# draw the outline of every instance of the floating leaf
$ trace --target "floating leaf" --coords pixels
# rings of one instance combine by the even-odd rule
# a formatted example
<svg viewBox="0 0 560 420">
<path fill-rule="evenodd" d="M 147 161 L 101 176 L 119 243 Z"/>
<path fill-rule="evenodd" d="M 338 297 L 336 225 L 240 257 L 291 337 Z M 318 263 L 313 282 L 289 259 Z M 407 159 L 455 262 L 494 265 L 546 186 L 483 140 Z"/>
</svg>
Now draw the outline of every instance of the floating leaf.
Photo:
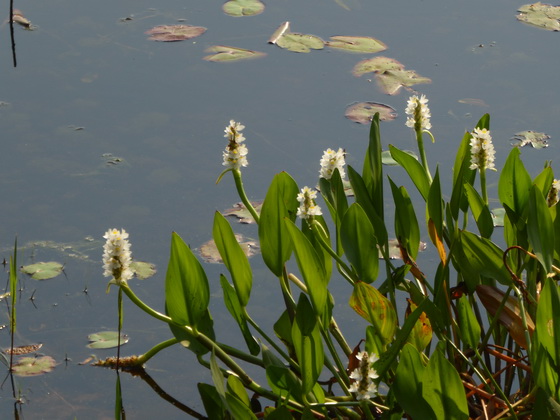
<svg viewBox="0 0 560 420">
<path fill-rule="evenodd" d="M 214 240 L 209 240 L 200 247 L 199 252 L 204 261 L 210 263 L 222 263 L 222 259 L 216 246 Z M 235 236 L 245 254 L 249 258 L 260 252 L 260 248 L 257 242 L 251 239 L 246 238 L 240 234 L 236 234 Z"/>
<path fill-rule="evenodd" d="M 314 35 L 294 33 L 290 32 L 290 26 L 289 22 L 285 22 L 280 25 L 270 38 L 268 42 L 272 44 L 275 44 L 284 49 L 295 52 L 303 52 L 307 53 L 311 51 L 311 49 L 323 49 L 325 42 L 320 38 Z"/>
<path fill-rule="evenodd" d="M 231 16 L 239 17 L 244 16 L 250 16 L 257 15 L 263 12 L 266 6 L 259 0 L 230 0 L 225 3 L 222 8 L 225 13 Z"/>
<path fill-rule="evenodd" d="M 394 108 L 384 104 L 372 102 L 361 102 L 357 103 L 354 103 L 347 107 L 345 113 L 346 118 L 361 124 L 371 124 L 373 117 L 376 113 L 380 113 L 379 118 L 382 121 L 389 121 L 395 119 L 398 114 Z"/>
<path fill-rule="evenodd" d="M 555 31 L 560 31 L 560 6 L 554 6 L 537 2 L 538 3 L 523 5 L 517 10 L 521 13 L 516 16 L 519 21 L 544 29 Z"/>
<path fill-rule="evenodd" d="M 48 356 L 43 356 L 41 357 L 28 357 L 20 358 L 12 367 L 13 373 L 19 376 L 34 376 L 44 374 L 52 371 L 56 365 L 55 361 L 52 357 Z"/>
<path fill-rule="evenodd" d="M 44 280 L 53 278 L 59 275 L 62 271 L 64 266 L 57 262 L 40 262 L 37 263 L 21 267 L 21 271 L 29 275 L 36 280 Z"/>
<path fill-rule="evenodd" d="M 225 46 L 211 46 L 204 51 L 210 53 L 215 53 L 210 55 L 203 57 L 204 60 L 216 62 L 233 61 L 251 59 L 266 56 L 266 53 L 249 50 L 240 48 Z"/>
<path fill-rule="evenodd" d="M 24 17 L 22 12 L 18 9 L 14 9 L 13 12 L 12 16 L 12 20 L 13 22 L 18 24 L 24 28 L 28 30 L 33 30 L 34 28 L 32 24 L 28 19 Z"/>
<path fill-rule="evenodd" d="M 22 346 L 14 347 L 13 349 L 9 348 L 3 351 L 7 354 L 20 355 L 22 355 L 27 354 L 35 352 L 42 347 L 42 346 L 41 342 L 40 344 L 35 344 Z"/>
<path fill-rule="evenodd" d="M 548 147 L 547 139 L 551 137 L 544 133 L 536 132 L 529 130 L 516 133 L 512 139 L 512 146 L 521 148 L 529 145 L 536 149 L 540 149 Z"/>
<path fill-rule="evenodd" d="M 330 41 L 326 42 L 328 47 L 354 52 L 367 53 L 376 53 L 387 49 L 387 46 L 383 42 L 371 37 L 349 36 L 332 36 Z"/>
<path fill-rule="evenodd" d="M 392 158 L 391 154 L 391 150 L 387 150 L 382 152 L 381 156 L 382 160 L 382 164 L 389 166 L 396 166 L 400 164 Z M 418 157 L 414 151 L 406 150 L 401 151 L 413 157 L 418 161 Z"/>
<path fill-rule="evenodd" d="M 88 340 L 91 342 L 86 347 L 97 349 L 106 349 L 116 347 L 118 346 L 118 331 L 104 331 L 88 335 Z M 126 344 L 129 340 L 128 336 L 121 333 L 120 343 L 121 345 Z"/>
<path fill-rule="evenodd" d="M 394 69 L 375 76 L 379 87 L 387 94 L 392 95 L 397 94 L 401 87 L 409 87 L 418 84 L 422 84 L 431 83 L 431 79 L 418 75 L 414 70 Z"/>
<path fill-rule="evenodd" d="M 496 208 L 491 211 L 492 221 L 493 219 L 493 225 L 496 227 L 503 227 L 504 225 L 505 209 L 503 208 Z"/>
<path fill-rule="evenodd" d="M 357 63 L 354 67 L 352 72 L 354 76 L 359 77 L 367 73 L 382 73 L 389 70 L 404 69 L 404 65 L 398 61 L 394 59 L 386 57 L 376 57 L 369 59 L 363 60 Z"/>
<path fill-rule="evenodd" d="M 155 265 L 147 262 L 133 261 L 130 265 L 130 269 L 135 273 L 136 277 L 142 280 L 146 279 L 154 275 L 156 271 Z"/>
<path fill-rule="evenodd" d="M 268 43 L 272 44 L 276 44 L 277 40 L 285 33 L 289 33 L 290 29 L 290 24 L 287 20 L 286 22 L 282 23 L 271 36 L 268 41 Z"/>
<path fill-rule="evenodd" d="M 239 219 L 239 223 L 246 224 L 251 224 L 255 222 L 251 214 L 246 208 L 242 202 L 237 202 L 239 203 L 234 204 L 232 208 L 226 210 L 221 214 L 227 217 L 230 216 L 235 217 Z M 262 207 L 262 201 L 253 201 L 251 203 L 255 209 L 259 215 Z"/>
<path fill-rule="evenodd" d="M 145 34 L 150 35 L 149 40 L 168 42 L 180 41 L 197 37 L 203 34 L 207 29 L 203 27 L 188 25 L 159 25 L 145 32 Z"/>
<path fill-rule="evenodd" d="M 459 104 L 460 103 L 484 107 L 488 107 L 489 105 L 485 103 L 482 99 L 468 98 L 458 99 Z"/>
<path fill-rule="evenodd" d="M 389 259 L 402 259 L 401 249 L 400 248 L 399 243 L 397 239 L 391 239 L 388 242 Z M 419 246 L 419 251 L 421 252 L 426 250 L 427 246 L 426 242 L 424 242 L 420 241 Z M 379 256 L 382 260 L 383 256 L 380 251 Z"/>
</svg>

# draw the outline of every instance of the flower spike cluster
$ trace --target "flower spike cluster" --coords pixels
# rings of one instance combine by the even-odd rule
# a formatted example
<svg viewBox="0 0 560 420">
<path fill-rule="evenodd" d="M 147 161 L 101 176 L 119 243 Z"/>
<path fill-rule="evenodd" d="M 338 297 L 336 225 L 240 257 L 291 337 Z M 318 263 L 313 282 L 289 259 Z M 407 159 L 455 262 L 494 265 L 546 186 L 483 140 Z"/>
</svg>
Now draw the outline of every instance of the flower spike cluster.
<svg viewBox="0 0 560 420">
<path fill-rule="evenodd" d="M 555 205 L 560 199 L 560 180 L 556 179 L 555 178 L 550 188 L 547 198 L 547 202 L 549 207 L 551 207 Z"/>
<path fill-rule="evenodd" d="M 324 152 L 320 162 L 321 167 L 320 170 L 320 177 L 328 180 L 332 177 L 334 170 L 338 168 L 341 179 L 344 179 L 346 174 L 344 169 L 345 161 L 345 154 L 344 150 L 340 147 L 337 152 L 329 148 Z"/>
<path fill-rule="evenodd" d="M 133 277 L 133 272 L 130 268 L 130 264 L 132 260 L 130 248 L 130 244 L 128 240 L 128 234 L 124 229 L 120 230 L 116 229 L 109 229 L 103 237 L 107 240 L 104 246 L 103 260 L 104 266 L 104 277 L 113 277 L 109 284 L 115 284 L 119 285 L 124 284 Z"/>
<path fill-rule="evenodd" d="M 426 130 L 430 130 L 432 126 L 430 122 L 431 114 L 428 105 L 428 100 L 425 95 L 421 94 L 420 98 L 416 95 L 413 96 L 408 100 L 405 112 L 408 116 L 406 123 L 406 126 L 414 129 L 415 131 L 420 132 Z"/>
<path fill-rule="evenodd" d="M 482 129 L 477 127 L 473 130 L 470 144 L 471 146 L 471 162 L 470 169 L 477 169 L 484 170 L 482 169 L 496 170 L 494 165 L 495 155 L 495 150 L 492 142 L 492 138 L 489 131 L 485 128 Z"/>
<path fill-rule="evenodd" d="M 241 131 L 246 127 L 240 123 L 230 120 L 230 124 L 225 129 L 225 136 L 228 140 L 228 144 L 223 153 L 223 165 L 230 169 L 238 170 L 242 167 L 248 166 L 247 156 L 248 150 L 246 146 L 242 143 L 245 139 Z"/>
<path fill-rule="evenodd" d="M 357 400 L 368 400 L 374 398 L 377 393 L 377 387 L 373 380 L 378 378 L 377 371 L 370 366 L 378 360 L 377 354 L 369 354 L 365 351 L 357 353 L 356 357 L 359 361 L 359 367 L 355 369 L 350 373 L 349 377 L 355 381 L 349 386 L 349 391 L 357 394 L 356 397 Z"/>
<path fill-rule="evenodd" d="M 318 216 L 323 214 L 320 207 L 315 204 L 314 200 L 317 196 L 317 192 L 306 186 L 301 189 L 301 191 L 296 198 L 300 204 L 299 208 L 297 210 L 297 216 L 303 219 L 308 219 L 314 216 Z"/>
</svg>

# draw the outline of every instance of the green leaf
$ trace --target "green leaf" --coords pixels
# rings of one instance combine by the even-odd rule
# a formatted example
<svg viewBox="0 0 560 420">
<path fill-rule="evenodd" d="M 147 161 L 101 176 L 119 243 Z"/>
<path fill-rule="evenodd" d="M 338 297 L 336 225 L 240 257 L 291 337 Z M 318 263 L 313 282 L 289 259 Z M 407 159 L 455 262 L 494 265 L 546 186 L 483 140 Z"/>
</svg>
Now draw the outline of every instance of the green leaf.
<svg viewBox="0 0 560 420">
<path fill-rule="evenodd" d="M 53 278 L 59 275 L 63 271 L 64 265 L 57 262 L 40 262 L 29 265 L 21 267 L 21 271 L 26 274 L 30 275 L 33 279 L 38 280 L 44 280 Z"/>
<path fill-rule="evenodd" d="M 353 71 L 354 76 L 359 77 L 365 74 L 373 72 L 374 73 L 382 73 L 391 70 L 404 69 L 404 65 L 398 61 L 394 59 L 386 57 L 375 57 L 369 59 L 363 60 L 358 63 L 354 66 Z"/>
<path fill-rule="evenodd" d="M 469 265 L 471 270 L 485 277 L 492 278 L 505 285 L 510 285 L 512 280 L 503 263 L 503 252 L 499 247 L 489 240 L 478 236 L 468 231 L 463 231 L 460 236 L 461 244 L 461 248 L 466 258 L 464 263 Z"/>
<path fill-rule="evenodd" d="M 226 408 L 219 395 L 215 387 L 211 385 L 203 383 L 198 383 L 197 386 L 200 395 L 207 415 L 209 419 L 224 419 L 226 414 Z"/>
<path fill-rule="evenodd" d="M 439 173 L 439 167 L 438 167 L 429 191 L 428 196 L 427 206 L 428 212 L 428 220 L 432 221 L 436 231 L 439 239 L 443 238 L 443 201 Z M 431 240 L 435 242 L 433 237 Z"/>
<path fill-rule="evenodd" d="M 378 252 L 377 243 L 372 225 L 366 214 L 362 208 L 358 203 L 353 203 L 346 212 L 342 221 L 340 232 L 342 245 L 346 255 L 361 280 L 367 283 L 372 283 L 377 279 L 378 271 Z"/>
<path fill-rule="evenodd" d="M 219 251 L 225 266 L 231 274 L 234 286 L 239 299 L 240 304 L 244 307 L 248 304 L 252 287 L 252 271 L 248 259 L 236 239 L 232 229 L 226 218 L 216 211 L 214 219 L 213 234 L 214 240 Z"/>
<path fill-rule="evenodd" d="M 251 50 L 228 46 L 218 45 L 209 47 L 204 51 L 207 53 L 213 53 L 202 58 L 205 60 L 213 62 L 225 62 L 245 60 L 249 59 L 260 58 L 266 56 L 266 53 Z"/>
<path fill-rule="evenodd" d="M 560 294 L 557 285 L 549 277 L 544 280 L 544 285 L 539 297 L 537 309 L 534 342 L 542 345 L 550 355 L 556 366 L 560 366 L 560 334 L 557 332 L 560 331 Z"/>
<path fill-rule="evenodd" d="M 298 266 L 308 290 L 316 313 L 319 317 L 323 316 L 327 309 L 327 305 L 328 289 L 327 291 L 328 280 L 326 273 L 321 261 L 314 248 L 307 238 L 296 226 L 292 221 L 286 219 L 286 226 L 292 240 Z"/>
<path fill-rule="evenodd" d="M 538 3 L 523 5 L 517 10 L 521 13 L 516 16 L 518 20 L 527 24 L 551 31 L 560 31 L 560 7 L 547 4 Z"/>
<path fill-rule="evenodd" d="M 229 15 L 237 17 L 258 15 L 264 11 L 265 5 L 259 0 L 229 0 L 222 6 L 223 12 Z"/>
<path fill-rule="evenodd" d="M 532 216 L 527 219 L 527 230 L 529 241 L 538 259 L 548 274 L 552 271 L 552 265 L 554 254 L 554 250 L 555 240 L 553 222 L 547 203 L 542 193 L 538 187 L 534 185 L 530 189 L 529 206 L 529 212 Z"/>
<path fill-rule="evenodd" d="M 138 261 L 134 261 L 130 264 L 130 268 L 134 273 L 137 278 L 143 280 L 153 276 L 156 272 L 155 265 L 147 262 Z"/>
<path fill-rule="evenodd" d="M 250 400 L 246 389 L 241 381 L 237 376 L 233 375 L 229 375 L 226 382 L 227 390 L 231 395 L 235 397 L 244 405 L 248 408 L 250 407 Z"/>
<path fill-rule="evenodd" d="M 299 205 L 297 200 L 298 188 L 294 180 L 287 173 L 283 172 L 274 177 L 262 206 L 259 224 L 259 237 L 263 259 L 270 270 L 278 277 L 282 276 L 284 264 L 290 257 L 292 252 L 292 243 L 284 219 L 295 220 L 297 209 Z"/>
<path fill-rule="evenodd" d="M 170 257 L 166 274 L 165 289 L 165 302 L 167 312 L 171 319 L 180 325 L 186 325 L 196 328 L 198 325 L 207 314 L 210 293 L 208 281 L 205 273 L 200 263 L 190 249 L 184 242 L 177 233 L 173 232 L 172 235 Z"/>
<path fill-rule="evenodd" d="M 476 175 L 476 171 L 470 169 L 470 162 L 471 158 L 470 143 L 471 136 L 468 132 L 464 135 L 457 152 L 453 169 L 453 188 L 450 203 L 451 214 L 456 221 L 458 218 L 459 210 L 467 211 L 468 202 L 466 197 L 464 185 L 466 183 L 472 185 Z"/>
<path fill-rule="evenodd" d="M 522 216 L 529 196 L 529 192 L 532 183 L 530 175 L 526 170 L 519 156 L 520 152 L 518 148 L 513 148 L 510 153 L 500 175 L 498 187 L 498 193 L 501 203 L 507 208 L 511 209 L 517 220 L 510 221 L 515 225 Z"/>
<path fill-rule="evenodd" d="M 102 331 L 104 332 L 93 333 L 87 336 L 90 342 L 87 346 L 88 348 L 99 349 L 105 349 L 117 347 L 119 342 L 118 335 L 118 331 Z M 126 334 L 121 334 L 120 343 L 121 345 L 125 344 L 130 340 Z"/>
<path fill-rule="evenodd" d="M 327 42 L 327 46 L 352 52 L 367 53 L 375 53 L 387 49 L 387 46 L 382 42 L 372 37 L 350 36 L 330 36 L 331 41 Z"/>
<path fill-rule="evenodd" d="M 457 317 L 460 334 L 463 342 L 471 349 L 476 349 L 481 339 L 481 331 L 480 326 L 472 309 L 467 296 L 464 295 L 457 300 Z"/>
<path fill-rule="evenodd" d="M 43 356 L 39 357 L 25 357 L 21 358 L 13 365 L 11 370 L 15 375 L 22 376 L 35 376 L 50 372 L 54 369 L 56 365 L 56 361 L 52 357 L 48 356 Z"/>
<path fill-rule="evenodd" d="M 390 121 L 396 118 L 397 114 L 395 109 L 387 105 L 374 102 L 356 102 L 346 107 L 345 116 L 352 121 L 362 124 L 370 124 L 375 114 L 379 112 L 379 119 L 382 121 Z"/>
<path fill-rule="evenodd" d="M 524 147 L 528 145 L 536 149 L 540 149 L 548 147 L 547 139 L 550 139 L 550 136 L 544 133 L 535 132 L 530 130 L 516 133 L 512 139 L 511 145 L 519 148 Z"/>
<path fill-rule="evenodd" d="M 390 150 L 386 150 L 382 152 L 382 161 L 383 165 L 390 166 L 398 166 L 399 164 L 392 156 Z M 411 156 L 417 160 L 418 160 L 418 158 L 417 154 L 413 151 L 408 150 L 404 150 L 403 152 Z"/>
<path fill-rule="evenodd" d="M 388 146 L 392 157 L 406 171 L 425 201 L 427 201 L 430 187 L 430 182 L 423 167 L 417 159 L 406 152 L 402 151 L 391 145 Z"/>
<path fill-rule="evenodd" d="M 214 384 L 216 390 L 219 397 L 227 409 L 228 405 L 226 399 L 226 389 L 224 385 L 224 377 L 219 367 L 217 359 L 213 350 L 210 357 L 210 368 L 212 380 Z"/>
<path fill-rule="evenodd" d="M 295 33 L 291 33 L 289 22 L 285 22 L 273 33 L 268 42 L 277 45 L 282 48 L 287 49 L 290 51 L 297 52 L 307 53 L 311 51 L 311 49 L 323 49 L 325 44 L 323 40 L 317 36 Z"/>
<path fill-rule="evenodd" d="M 370 192 L 370 197 L 376 213 L 383 220 L 384 213 L 383 190 L 383 171 L 381 154 L 382 150 L 379 121 L 379 115 L 377 112 L 372 120 L 369 133 L 369 142 L 364 161 L 363 170 L 363 179 Z M 376 227 L 376 223 L 372 222 L 372 226 Z M 366 211 L 367 213 L 367 208 L 363 206 Z"/>
<path fill-rule="evenodd" d="M 395 234 L 397 235 L 397 239 L 406 250 L 412 259 L 416 259 L 419 250 L 420 240 L 420 232 L 418 223 L 412 202 L 408 193 L 404 187 L 398 188 L 390 178 L 389 179 L 395 204 Z"/>
<path fill-rule="evenodd" d="M 245 405 L 239 398 L 235 396 L 228 392 L 226 392 L 226 399 L 228 407 L 228 410 L 231 414 L 234 419 L 243 419 L 252 420 L 252 419 L 256 420 L 257 418 L 251 410 L 250 406 Z"/>
<path fill-rule="evenodd" d="M 493 232 L 494 224 L 493 218 L 488 207 L 484 202 L 482 198 L 470 183 L 466 183 L 464 186 L 469 204 L 480 233 L 484 238 L 490 238 Z"/>
</svg>

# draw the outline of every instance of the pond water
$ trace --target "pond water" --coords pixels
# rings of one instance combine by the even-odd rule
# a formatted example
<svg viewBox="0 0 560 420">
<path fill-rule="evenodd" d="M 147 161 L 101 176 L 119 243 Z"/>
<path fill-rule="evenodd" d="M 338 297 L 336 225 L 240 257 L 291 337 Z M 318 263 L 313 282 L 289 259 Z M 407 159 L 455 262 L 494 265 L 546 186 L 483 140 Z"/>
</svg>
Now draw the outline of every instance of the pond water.
<svg viewBox="0 0 560 420">
<path fill-rule="evenodd" d="M 14 379 L 25 403 L 20 407 L 22 419 L 113 418 L 115 372 L 80 364 L 93 353 L 102 359 L 115 353 L 114 349 L 94 351 L 86 347 L 88 333 L 116 328 L 116 289 L 107 294 L 100 261 L 103 234 L 109 227 L 124 228 L 130 233 L 134 258 L 155 263 L 159 270 L 154 278 L 130 283 L 141 298 L 161 311 L 170 233 L 175 230 L 195 249 L 210 238 L 214 211 L 228 208 L 238 200 L 230 177 L 215 185 L 221 166 L 224 127 L 232 118 L 245 124 L 250 166 L 244 170 L 244 182 L 251 199 L 262 199 L 274 174 L 286 169 L 300 185 L 314 185 L 323 149 L 345 147 L 349 163 L 360 167 L 369 129 L 344 118 L 345 107 L 356 101 L 378 101 L 394 107 L 400 115 L 395 121 L 382 123 L 382 140 L 404 149 L 414 149 L 413 133 L 403 123 L 408 92 L 385 96 L 367 76 L 356 78 L 350 73 L 357 61 L 370 56 L 326 49 L 305 54 L 292 53 L 265 42 L 281 23 L 290 20 L 293 31 L 314 34 L 326 39 L 334 35 L 374 36 L 389 46 L 381 55 L 394 58 L 433 82 L 414 87 L 429 97 L 436 144 L 426 146 L 433 170 L 437 161 L 443 174 L 449 174 L 457 144 L 485 112 L 489 112 L 499 168 L 511 148 L 510 139 L 517 131 L 532 130 L 551 134 L 550 146 L 544 150 L 523 149 L 522 157 L 533 174 L 540 170 L 545 159 L 557 162 L 560 125 L 556 77 L 558 34 L 523 25 L 514 18 L 520 3 L 507 0 L 458 2 L 345 0 L 346 8 L 333 0 L 279 0 L 267 2 L 264 14 L 239 19 L 224 15 L 218 2 L 188 0 L 153 2 L 138 0 L 82 2 L 55 0 L 48 3 L 17 1 L 15 5 L 36 27 L 32 32 L 15 27 L 17 67 L 12 67 L 8 24 L 0 28 L 0 131 L 1 135 L 0 204 L 2 257 L 9 259 L 16 235 L 19 243 L 18 264 L 54 260 L 65 263 L 65 275 L 41 283 L 23 276 L 18 307 L 16 344 L 44 343 L 41 352 L 56 359 L 58 367 L 48 375 Z M 208 372 L 200 368 L 191 353 L 175 346 L 149 362 L 147 371 L 170 396 L 203 413 L 195 383 L 212 381 Z M 126 414 L 135 419 L 182 418 L 187 414 L 158 396 L 145 380 L 121 375 Z M 131 341 L 122 348 L 123 355 L 140 354 L 159 341 L 170 338 L 168 327 L 153 321 L 126 302 L 124 328 Z M 258 256 L 252 259 L 256 272 L 250 312 L 267 326 L 279 315 L 268 310 L 278 298 L 273 280 Z M 149 42 L 144 32 L 156 25 L 179 22 L 208 27 L 203 37 L 176 43 Z M 221 266 L 206 265 L 213 288 L 211 308 L 220 342 L 242 344 L 224 311 L 218 281 Z M 229 63 L 203 62 L 206 47 L 222 44 L 267 52 L 265 58 Z M 344 323 L 359 325 L 347 331 L 350 343 L 359 341 L 365 325 L 347 308 L 348 288 L 333 281 L 333 292 Z M 0 391 L 0 418 L 15 415 L 11 386 L 7 380 Z M 421 266 L 428 274 L 436 258 L 428 249 Z M 235 226 L 235 230 L 253 238 L 257 236 L 253 226 Z M 0 331 L 0 347 L 9 347 L 8 327 Z M 490 197 L 496 197 L 497 176 L 489 175 Z M 7 308 L 1 315 L 0 323 L 9 324 Z M 390 174 L 398 183 L 403 175 L 396 169 Z"/>
</svg>

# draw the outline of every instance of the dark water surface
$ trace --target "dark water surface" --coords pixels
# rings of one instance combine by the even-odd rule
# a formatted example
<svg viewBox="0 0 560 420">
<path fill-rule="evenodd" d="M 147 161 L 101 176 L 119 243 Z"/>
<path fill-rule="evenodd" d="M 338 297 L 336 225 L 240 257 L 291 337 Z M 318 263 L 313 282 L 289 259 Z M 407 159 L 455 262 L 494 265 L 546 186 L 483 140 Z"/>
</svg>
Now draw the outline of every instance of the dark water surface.
<svg viewBox="0 0 560 420">
<path fill-rule="evenodd" d="M 325 50 L 301 55 L 265 43 L 281 22 L 290 21 L 294 32 L 312 33 L 326 39 L 333 35 L 375 36 L 390 47 L 380 54 L 396 59 L 434 82 L 415 87 L 429 97 L 436 145 L 426 145 L 433 170 L 437 161 L 443 174 L 449 174 L 457 143 L 485 112 L 491 113 L 498 168 L 505 161 L 513 133 L 525 130 L 544 131 L 552 136 L 548 150 L 523 149 L 523 158 L 534 175 L 548 158 L 556 166 L 560 128 L 557 78 L 559 34 L 523 25 L 514 19 L 519 3 L 507 0 L 458 2 L 396 0 L 388 1 L 347 0 L 348 11 L 331 0 L 269 0 L 262 16 L 235 19 L 222 13 L 220 1 L 167 0 L 155 3 L 142 0 L 80 2 L 61 0 L 34 2 L 16 1 L 15 6 L 38 27 L 33 32 L 16 28 L 17 68 L 12 67 L 8 24 L 0 27 L 0 221 L 1 258 L 8 258 L 16 234 L 21 247 L 33 241 L 54 241 L 20 249 L 19 263 L 54 260 L 66 263 L 66 275 L 42 283 L 24 277 L 18 312 L 17 344 L 44 343 L 41 351 L 59 362 L 52 374 L 15 380 L 24 398 L 23 419 L 113 419 L 115 375 L 112 371 L 77 364 L 93 353 L 102 358 L 115 354 L 114 349 L 93 351 L 85 347 L 88 333 L 116 328 L 116 288 L 107 296 L 100 262 L 103 233 L 112 226 L 130 231 L 134 258 L 155 263 L 160 271 L 153 279 L 131 282 L 140 297 L 162 311 L 163 287 L 171 231 L 176 231 L 194 248 L 210 238 L 214 210 L 228 208 L 238 200 L 229 176 L 217 187 L 214 182 L 222 169 L 223 129 L 231 118 L 245 124 L 250 166 L 244 170 L 244 180 L 250 198 L 263 198 L 273 174 L 285 169 L 302 185 L 315 185 L 323 149 L 345 147 L 350 165 L 359 166 L 367 143 L 367 128 L 344 119 L 345 106 L 356 101 L 378 101 L 395 107 L 400 115 L 395 121 L 382 124 L 382 140 L 404 149 L 414 148 L 414 138 L 403 117 L 409 92 L 387 97 L 365 76 L 356 79 L 350 72 L 356 62 L 371 55 Z M 212 382 L 209 373 L 199 367 L 192 353 L 174 346 L 150 361 L 147 372 L 171 395 L 201 412 L 195 382 Z M 157 396 L 145 382 L 123 374 L 122 383 L 126 412 L 132 419 L 181 418 L 187 415 Z M 122 348 L 125 355 L 144 353 L 151 345 L 171 337 L 169 330 L 127 303 L 125 307 L 125 330 L 131 341 Z M 268 326 L 280 314 L 270 309 L 278 299 L 275 282 L 258 257 L 252 259 L 256 272 L 250 312 Z M 158 24 L 176 24 L 178 19 L 209 28 L 202 37 L 178 43 L 152 43 L 143 32 Z M 243 345 L 223 309 L 218 280 L 221 266 L 207 265 L 213 296 L 211 307 L 220 341 Z M 220 44 L 265 51 L 266 58 L 236 63 L 212 63 L 201 60 L 207 47 Z M 351 343 L 360 339 L 365 324 L 347 309 L 348 287 L 335 277 L 332 289 Z M 12 391 L 8 380 L 0 392 L 0 419 L 13 417 Z M 422 268 L 429 273 L 437 259 L 427 250 Z M 256 238 L 254 226 L 235 226 L 235 230 Z M 0 331 L 0 348 L 9 346 L 8 327 Z M 496 197 L 497 175 L 489 174 L 490 196 Z M 394 180 L 405 182 L 401 171 L 389 169 Z M 458 102 L 467 98 L 482 100 L 487 106 Z M 9 324 L 6 309 L 0 313 L 0 323 Z"/>
</svg>

